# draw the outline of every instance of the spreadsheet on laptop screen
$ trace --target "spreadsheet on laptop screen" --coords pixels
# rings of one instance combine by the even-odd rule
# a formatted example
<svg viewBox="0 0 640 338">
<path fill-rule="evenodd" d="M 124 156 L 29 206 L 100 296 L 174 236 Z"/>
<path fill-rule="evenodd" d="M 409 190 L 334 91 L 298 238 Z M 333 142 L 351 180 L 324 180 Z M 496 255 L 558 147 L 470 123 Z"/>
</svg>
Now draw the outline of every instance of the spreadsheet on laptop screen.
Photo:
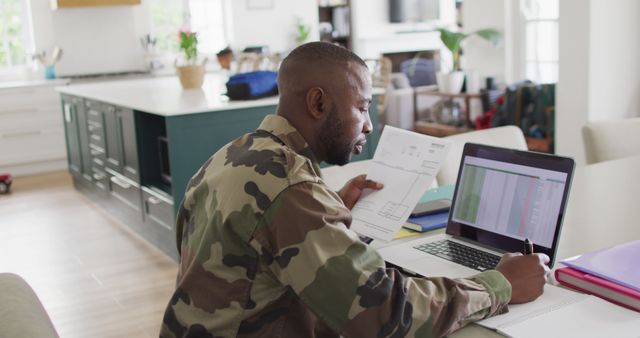
<svg viewBox="0 0 640 338">
<path fill-rule="evenodd" d="M 528 238 L 537 244 L 548 248 L 552 246 L 567 179 L 567 173 L 470 156 L 465 156 L 452 215 L 454 221 L 473 227 L 521 240 Z"/>
</svg>

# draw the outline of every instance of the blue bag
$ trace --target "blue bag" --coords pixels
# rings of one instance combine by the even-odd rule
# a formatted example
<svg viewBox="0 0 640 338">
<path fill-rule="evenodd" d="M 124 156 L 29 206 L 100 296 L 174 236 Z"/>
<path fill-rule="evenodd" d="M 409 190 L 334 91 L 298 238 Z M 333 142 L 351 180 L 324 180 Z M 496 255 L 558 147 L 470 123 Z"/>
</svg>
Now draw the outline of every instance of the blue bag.
<svg viewBox="0 0 640 338">
<path fill-rule="evenodd" d="M 231 76 L 226 84 L 227 90 L 227 96 L 232 100 L 249 100 L 278 94 L 277 83 L 277 72 L 271 71 L 253 71 L 255 72 L 242 73 Z"/>
</svg>

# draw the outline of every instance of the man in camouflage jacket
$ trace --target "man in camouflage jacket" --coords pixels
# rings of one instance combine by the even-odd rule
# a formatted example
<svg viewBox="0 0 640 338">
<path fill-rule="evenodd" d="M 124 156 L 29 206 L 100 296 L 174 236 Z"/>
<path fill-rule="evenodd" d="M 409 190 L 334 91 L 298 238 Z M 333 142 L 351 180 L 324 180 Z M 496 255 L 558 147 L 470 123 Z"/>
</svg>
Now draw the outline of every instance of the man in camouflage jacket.
<svg viewBox="0 0 640 338">
<path fill-rule="evenodd" d="M 347 50 L 327 43 L 315 42 L 298 47 L 283 61 L 278 80 L 280 99 L 276 115 L 267 116 L 256 131 L 236 139 L 215 153 L 190 180 L 178 216 L 178 245 L 181 257 L 176 289 L 166 309 L 160 335 L 164 337 L 377 337 L 437 337 L 445 335 L 473 321 L 507 311 L 506 303 L 530 301 L 541 294 L 548 270 L 543 263 L 545 256 L 505 256 L 495 271 L 486 271 L 467 279 L 407 277 L 387 266 L 376 251 L 360 241 L 357 235 L 348 229 L 351 222 L 350 211 L 364 188 L 381 189 L 382 185 L 358 175 L 338 192 L 331 191 L 323 181 L 318 164 L 322 161 L 340 165 L 347 163 L 352 153 L 361 153 L 366 134 L 372 129 L 368 108 L 372 98 L 370 77 L 364 61 Z"/>
</svg>

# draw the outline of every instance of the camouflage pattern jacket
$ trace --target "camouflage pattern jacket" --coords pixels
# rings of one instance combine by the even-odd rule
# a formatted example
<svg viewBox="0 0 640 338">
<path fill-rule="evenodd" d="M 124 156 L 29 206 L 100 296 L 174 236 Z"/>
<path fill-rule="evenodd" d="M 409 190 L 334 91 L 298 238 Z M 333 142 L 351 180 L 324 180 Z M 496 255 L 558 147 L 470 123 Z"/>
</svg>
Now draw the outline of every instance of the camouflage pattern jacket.
<svg viewBox="0 0 640 338">
<path fill-rule="evenodd" d="M 348 229 L 352 217 L 338 195 L 324 184 L 318 164 L 302 136 L 282 116 L 267 116 L 256 132 L 242 136 L 224 147 L 210 158 L 190 181 L 178 215 L 177 225 L 181 258 L 176 290 L 166 309 L 160 335 L 164 337 L 361 337 L 433 337 L 445 335 L 470 322 L 504 311 L 511 296 L 511 285 L 498 271 L 486 271 L 469 279 L 425 278 L 408 278 L 395 269 L 387 268 L 377 252 L 360 241 L 357 235 Z"/>
</svg>

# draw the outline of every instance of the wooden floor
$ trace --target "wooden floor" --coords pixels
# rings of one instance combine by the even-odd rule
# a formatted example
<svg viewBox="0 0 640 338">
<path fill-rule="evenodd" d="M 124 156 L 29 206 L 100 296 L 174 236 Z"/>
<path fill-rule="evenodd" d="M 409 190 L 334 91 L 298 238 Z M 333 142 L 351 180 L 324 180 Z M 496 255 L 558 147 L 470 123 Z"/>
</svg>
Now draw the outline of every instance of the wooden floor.
<svg viewBox="0 0 640 338">
<path fill-rule="evenodd" d="M 44 175 L 15 178 L 11 194 L 0 196 L 0 272 L 15 272 L 27 280 L 42 301 L 61 337 L 157 337 L 164 309 L 173 290 L 177 267 L 176 263 L 110 216 L 73 188 L 70 177 L 65 171 Z"/>
</svg>

